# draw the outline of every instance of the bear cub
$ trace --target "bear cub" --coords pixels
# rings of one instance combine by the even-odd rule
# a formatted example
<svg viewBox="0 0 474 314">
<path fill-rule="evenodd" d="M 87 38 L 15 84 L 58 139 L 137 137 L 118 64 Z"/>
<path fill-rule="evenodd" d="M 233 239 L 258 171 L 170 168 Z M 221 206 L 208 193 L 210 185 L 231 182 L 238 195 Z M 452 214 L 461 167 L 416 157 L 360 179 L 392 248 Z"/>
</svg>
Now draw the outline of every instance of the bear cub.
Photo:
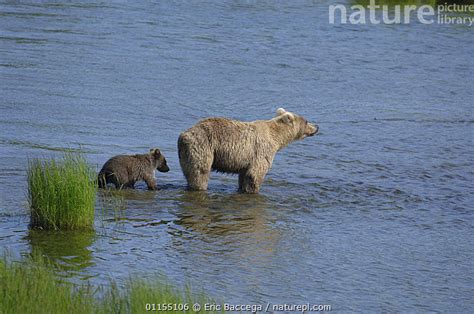
<svg viewBox="0 0 474 314">
<path fill-rule="evenodd" d="M 103 166 L 98 175 L 98 183 L 100 188 L 105 188 L 107 184 L 112 183 L 117 188 L 134 188 L 135 183 L 142 180 L 145 181 L 149 190 L 156 190 L 158 189 L 155 177 L 155 168 L 161 172 L 168 172 L 169 168 L 165 158 L 158 148 L 150 149 L 148 154 L 124 155 L 120 155 L 110 158 Z"/>
</svg>

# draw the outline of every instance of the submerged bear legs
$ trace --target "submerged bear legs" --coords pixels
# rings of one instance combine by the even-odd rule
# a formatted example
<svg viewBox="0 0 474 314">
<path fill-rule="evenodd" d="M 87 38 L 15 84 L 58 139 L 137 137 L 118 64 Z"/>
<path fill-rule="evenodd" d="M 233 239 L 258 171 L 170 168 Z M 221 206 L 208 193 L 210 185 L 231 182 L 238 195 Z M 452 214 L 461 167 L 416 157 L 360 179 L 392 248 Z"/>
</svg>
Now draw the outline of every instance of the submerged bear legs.
<svg viewBox="0 0 474 314">
<path fill-rule="evenodd" d="M 207 190 L 212 164 L 212 158 L 207 158 L 195 160 L 191 158 L 183 169 L 184 169 L 184 173 L 188 183 L 189 188 L 193 190 Z"/>
<path fill-rule="evenodd" d="M 101 171 L 98 176 L 98 187 L 101 188 L 105 188 L 107 184 L 107 179 L 106 181 L 105 173 L 104 175 Z"/>
<path fill-rule="evenodd" d="M 259 192 L 260 186 L 263 181 L 263 176 L 257 178 L 251 175 L 247 174 L 240 174 L 239 177 L 239 191 L 243 193 L 248 193 L 252 194 L 257 193 Z"/>
<path fill-rule="evenodd" d="M 210 147 L 202 143 L 196 142 L 190 139 L 187 134 L 182 134 L 178 140 L 178 151 L 180 164 L 184 175 L 191 190 L 207 190 L 213 159 L 213 155 Z"/>
<path fill-rule="evenodd" d="M 104 172 L 106 173 L 101 172 L 98 176 L 98 184 L 100 188 L 106 188 L 108 184 L 113 184 L 116 189 L 129 188 L 134 188 L 134 183 L 125 183 L 127 184 L 122 183 L 115 173 L 109 172 Z"/>
<path fill-rule="evenodd" d="M 207 190 L 210 172 L 197 171 L 193 171 L 186 175 L 188 186 L 191 190 L 198 190 L 196 191 L 203 190 Z"/>
<path fill-rule="evenodd" d="M 116 188 L 120 188 L 122 186 L 121 185 L 117 177 L 114 173 L 107 172 L 105 173 L 100 173 L 98 178 L 99 186 L 99 187 L 104 188 L 106 188 L 107 184 L 108 184 L 112 183 Z"/>
<path fill-rule="evenodd" d="M 146 175 L 143 179 L 146 183 L 149 190 L 156 190 L 158 189 L 156 179 L 154 177 Z"/>
<path fill-rule="evenodd" d="M 239 172 L 239 191 L 245 193 L 259 193 L 260 186 L 263 182 L 267 171 L 266 169 L 252 169 L 252 168 L 245 171 Z"/>
<path fill-rule="evenodd" d="M 182 165 L 182 169 L 188 183 L 188 187 L 192 190 L 207 190 L 209 178 L 210 175 L 212 162 L 206 162 L 202 159 L 199 163 L 195 163 L 192 159 L 190 160 L 180 160 Z"/>
</svg>

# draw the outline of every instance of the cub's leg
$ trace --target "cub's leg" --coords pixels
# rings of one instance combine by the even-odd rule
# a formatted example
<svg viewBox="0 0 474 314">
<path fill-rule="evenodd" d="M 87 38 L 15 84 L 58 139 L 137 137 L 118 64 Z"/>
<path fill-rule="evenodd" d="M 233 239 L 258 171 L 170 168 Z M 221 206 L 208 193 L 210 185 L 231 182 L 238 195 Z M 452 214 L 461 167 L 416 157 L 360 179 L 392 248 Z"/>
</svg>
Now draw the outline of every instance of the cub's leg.
<svg viewBox="0 0 474 314">
<path fill-rule="evenodd" d="M 122 184 L 119 179 L 115 173 L 107 173 L 106 172 L 105 177 L 106 184 L 112 183 L 115 187 L 116 189 L 120 189 L 122 188 Z"/>
<path fill-rule="evenodd" d="M 152 175 L 148 175 L 143 178 L 143 179 L 146 183 L 149 190 L 158 190 L 156 179 Z"/>
<path fill-rule="evenodd" d="M 98 175 L 98 187 L 101 188 L 106 188 L 107 182 L 106 176 L 105 173 L 101 172 Z"/>
<path fill-rule="evenodd" d="M 121 187 L 121 189 L 134 189 L 135 182 L 127 182 L 126 184 L 122 184 Z"/>
</svg>

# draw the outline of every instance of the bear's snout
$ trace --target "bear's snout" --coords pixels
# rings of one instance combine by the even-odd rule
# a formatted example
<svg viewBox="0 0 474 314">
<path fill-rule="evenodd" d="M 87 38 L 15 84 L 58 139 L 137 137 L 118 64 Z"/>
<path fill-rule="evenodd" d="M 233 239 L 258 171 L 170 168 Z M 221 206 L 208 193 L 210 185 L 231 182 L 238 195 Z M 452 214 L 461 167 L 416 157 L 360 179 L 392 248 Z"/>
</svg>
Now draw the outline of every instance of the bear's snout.
<svg viewBox="0 0 474 314">
<path fill-rule="evenodd" d="M 313 136 L 317 134 L 319 130 L 319 126 L 314 124 L 315 125 L 311 124 L 310 125 L 311 128 L 309 133 L 308 136 Z"/>
<path fill-rule="evenodd" d="M 164 165 L 160 167 L 157 169 L 161 172 L 168 172 L 170 170 L 168 166 L 166 165 Z"/>
</svg>

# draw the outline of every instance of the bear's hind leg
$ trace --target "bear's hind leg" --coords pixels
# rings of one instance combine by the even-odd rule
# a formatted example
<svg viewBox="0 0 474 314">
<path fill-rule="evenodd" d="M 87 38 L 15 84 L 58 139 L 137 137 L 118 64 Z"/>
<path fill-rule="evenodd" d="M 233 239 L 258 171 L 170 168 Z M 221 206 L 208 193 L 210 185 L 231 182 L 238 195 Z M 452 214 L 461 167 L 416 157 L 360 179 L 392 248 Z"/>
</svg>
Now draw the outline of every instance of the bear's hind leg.
<svg viewBox="0 0 474 314">
<path fill-rule="evenodd" d="M 206 158 L 208 159 L 195 160 L 191 160 L 186 164 L 182 163 L 183 172 L 187 180 L 188 185 L 189 189 L 199 191 L 203 191 L 208 189 L 208 183 L 212 165 L 212 158 Z M 179 161 L 182 162 L 182 160 Z"/>
<path fill-rule="evenodd" d="M 117 189 L 121 189 L 123 188 L 123 184 L 120 181 L 115 173 L 109 173 L 107 174 L 106 175 L 106 184 L 112 183 L 115 187 Z"/>
<path fill-rule="evenodd" d="M 106 176 L 103 172 L 100 172 L 98 175 L 98 179 L 97 180 L 99 189 L 100 188 L 106 188 L 107 183 Z"/>
<path fill-rule="evenodd" d="M 134 189 L 135 182 L 128 182 L 128 183 L 121 185 L 120 189 Z"/>
<path fill-rule="evenodd" d="M 207 190 L 210 173 L 210 168 L 209 166 L 209 170 L 201 169 L 193 169 L 193 170 L 186 173 L 185 175 L 188 183 L 188 187 L 192 190 L 201 191 Z"/>
<path fill-rule="evenodd" d="M 199 191 L 207 190 L 209 178 L 213 161 L 213 157 L 211 151 L 202 147 L 197 148 L 196 150 L 195 145 L 189 145 L 180 138 L 179 145 L 179 159 L 182 170 L 188 184 L 189 189 Z"/>
</svg>

